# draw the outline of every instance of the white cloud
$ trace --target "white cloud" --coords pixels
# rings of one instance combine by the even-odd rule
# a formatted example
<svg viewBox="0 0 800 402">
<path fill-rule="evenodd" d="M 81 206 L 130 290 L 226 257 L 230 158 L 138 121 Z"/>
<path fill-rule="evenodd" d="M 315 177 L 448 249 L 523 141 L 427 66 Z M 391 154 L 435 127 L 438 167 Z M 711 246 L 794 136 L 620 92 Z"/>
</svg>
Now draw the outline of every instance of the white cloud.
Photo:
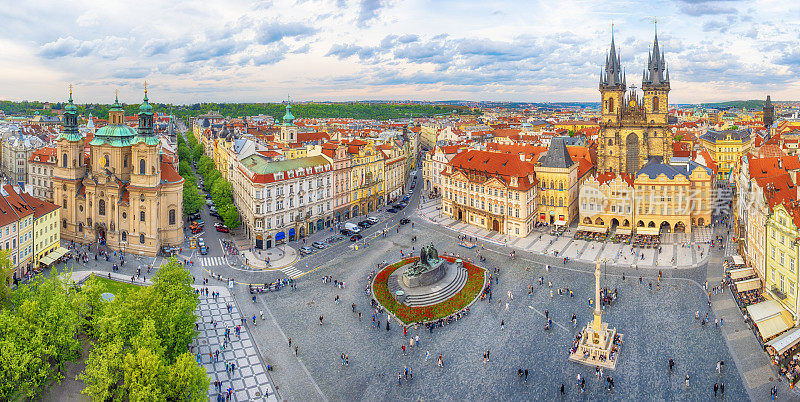
<svg viewBox="0 0 800 402">
<path fill-rule="evenodd" d="M 110 85 L 137 91 L 144 78 L 153 83 L 153 98 L 165 102 L 280 100 L 289 92 L 299 99 L 384 99 L 597 100 L 596 79 L 610 41 L 610 25 L 613 20 L 629 83 L 637 82 L 652 41 L 652 17 L 656 15 L 673 82 L 671 100 L 679 102 L 713 101 L 723 96 L 758 97 L 777 86 L 800 99 L 798 23 L 786 17 L 800 13 L 798 4 L 763 0 L 744 1 L 676 0 L 653 7 L 648 0 L 600 0 L 589 3 L 577 0 L 541 3 L 535 7 L 525 0 L 478 1 L 374 0 L 267 0 L 210 0 L 201 4 L 184 0 L 169 2 L 117 3 L 113 8 L 90 0 L 77 0 L 71 7 L 55 10 L 44 0 L 31 0 L 0 10 L 0 43 L 14 43 L 14 53 L 0 52 L 0 63 L 7 79 L 0 83 L 0 95 L 16 99 L 62 99 L 67 82 L 82 86 L 83 101 L 107 101 Z M 15 83 L 29 79 L 25 71 L 39 71 L 37 85 L 20 86 Z"/>
</svg>

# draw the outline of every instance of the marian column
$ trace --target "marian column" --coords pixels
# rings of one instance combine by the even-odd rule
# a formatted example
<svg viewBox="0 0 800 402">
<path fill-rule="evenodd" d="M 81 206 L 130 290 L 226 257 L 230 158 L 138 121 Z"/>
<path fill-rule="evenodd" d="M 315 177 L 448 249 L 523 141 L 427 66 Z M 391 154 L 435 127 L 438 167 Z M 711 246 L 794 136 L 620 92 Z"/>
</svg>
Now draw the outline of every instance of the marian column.
<svg viewBox="0 0 800 402">
<path fill-rule="evenodd" d="M 596 263 L 595 278 L 596 278 L 595 295 L 595 305 L 594 314 L 593 327 L 595 334 L 599 334 L 602 330 L 602 326 L 601 319 L 602 312 L 600 304 L 600 263 L 599 259 Z"/>
</svg>

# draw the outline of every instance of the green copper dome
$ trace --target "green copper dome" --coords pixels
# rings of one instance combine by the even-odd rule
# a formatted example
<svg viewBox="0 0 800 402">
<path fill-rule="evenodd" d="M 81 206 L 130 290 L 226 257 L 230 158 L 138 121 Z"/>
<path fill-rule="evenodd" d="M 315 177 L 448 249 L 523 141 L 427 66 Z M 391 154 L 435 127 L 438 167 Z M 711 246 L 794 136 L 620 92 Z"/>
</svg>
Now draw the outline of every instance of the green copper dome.
<svg viewBox="0 0 800 402">
<path fill-rule="evenodd" d="M 145 82 L 145 87 L 144 98 L 142 104 L 140 105 L 138 113 L 140 114 L 144 113 L 148 114 L 152 114 L 153 113 L 153 109 L 152 105 L 150 105 L 148 100 L 146 83 Z"/>
<path fill-rule="evenodd" d="M 111 111 L 122 111 L 124 110 L 121 104 L 119 103 L 118 98 L 118 94 L 115 95 L 115 100 L 114 104 L 112 104 L 110 109 L 108 110 Z"/>
<path fill-rule="evenodd" d="M 77 112 L 77 107 L 74 105 L 72 95 L 72 91 L 70 88 L 70 94 L 69 98 L 68 103 L 65 107 L 65 112 Z"/>
<path fill-rule="evenodd" d="M 291 112 L 291 106 L 287 101 L 286 111 L 285 115 L 283 117 L 283 121 L 285 125 L 292 125 L 295 118 Z"/>
<path fill-rule="evenodd" d="M 100 145 L 107 144 L 113 146 L 128 146 L 132 144 L 134 138 L 137 134 L 136 130 L 126 125 L 106 125 L 96 131 L 94 137 L 90 143 L 90 145 Z"/>
</svg>

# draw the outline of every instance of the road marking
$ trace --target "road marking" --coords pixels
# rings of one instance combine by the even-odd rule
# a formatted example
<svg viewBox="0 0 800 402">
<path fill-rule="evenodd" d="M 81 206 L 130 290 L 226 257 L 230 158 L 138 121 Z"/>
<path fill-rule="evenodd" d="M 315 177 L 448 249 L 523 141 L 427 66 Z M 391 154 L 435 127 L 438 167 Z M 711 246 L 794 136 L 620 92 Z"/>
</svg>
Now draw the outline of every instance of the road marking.
<svg viewBox="0 0 800 402">
<path fill-rule="evenodd" d="M 539 314 L 540 316 L 545 317 L 546 317 L 544 313 L 541 312 L 533 307 L 529 305 L 528 307 L 532 310 Z M 557 322 L 553 322 L 553 324 L 568 332 L 570 332 L 568 329 L 559 323 Z"/>
<path fill-rule="evenodd" d="M 281 269 L 281 272 L 285 273 L 288 276 L 293 279 L 297 278 L 303 275 L 305 273 L 304 272 L 298 269 L 293 266 L 289 266 Z"/>
<path fill-rule="evenodd" d="M 202 264 L 206 267 L 217 266 L 227 266 L 227 262 L 224 257 L 202 257 L 201 260 Z"/>
</svg>

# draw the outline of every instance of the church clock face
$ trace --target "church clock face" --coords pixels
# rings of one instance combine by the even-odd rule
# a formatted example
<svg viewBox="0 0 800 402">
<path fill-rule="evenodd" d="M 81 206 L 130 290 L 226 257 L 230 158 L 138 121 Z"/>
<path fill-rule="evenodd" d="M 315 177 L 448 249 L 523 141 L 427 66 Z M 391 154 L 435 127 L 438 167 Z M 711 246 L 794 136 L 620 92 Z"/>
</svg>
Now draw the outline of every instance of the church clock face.
<svg viewBox="0 0 800 402">
<path fill-rule="evenodd" d="M 629 102 L 629 106 L 631 107 L 635 107 L 636 105 L 636 101 L 634 100 L 630 100 Z"/>
</svg>

